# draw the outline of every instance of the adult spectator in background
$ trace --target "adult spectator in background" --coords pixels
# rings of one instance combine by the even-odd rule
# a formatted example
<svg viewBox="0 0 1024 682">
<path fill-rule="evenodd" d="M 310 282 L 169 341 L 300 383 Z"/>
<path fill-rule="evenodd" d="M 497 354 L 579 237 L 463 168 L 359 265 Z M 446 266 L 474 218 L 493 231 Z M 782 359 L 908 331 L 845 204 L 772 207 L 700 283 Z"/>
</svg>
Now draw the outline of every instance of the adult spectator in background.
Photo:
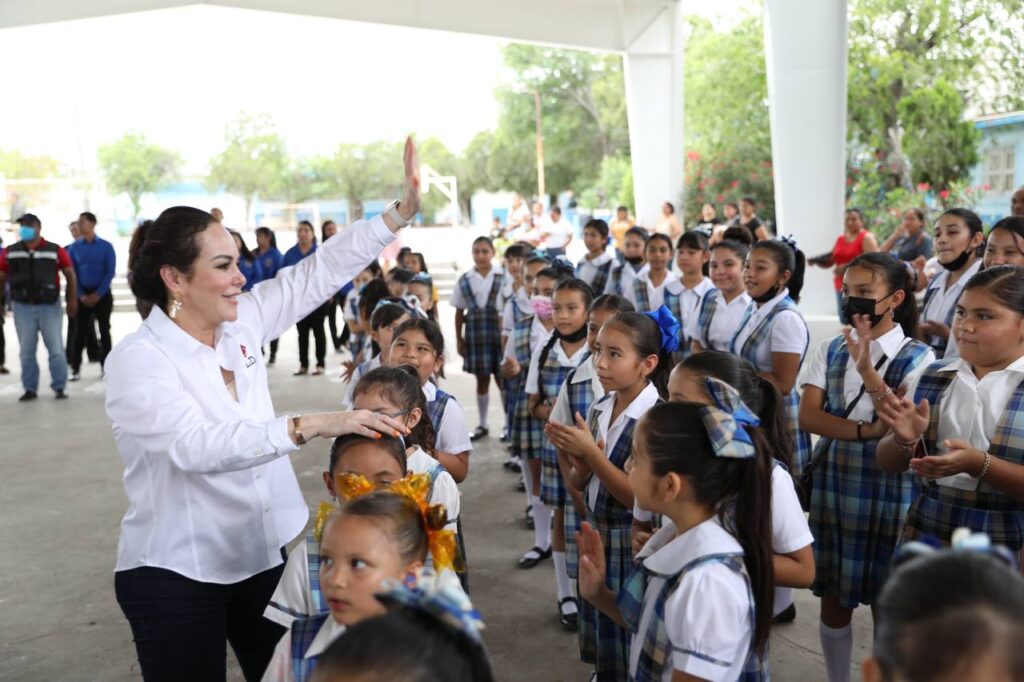
<svg viewBox="0 0 1024 682">
<path fill-rule="evenodd" d="M 625 234 L 628 230 L 635 226 L 635 218 L 630 215 L 627 206 L 617 206 L 615 219 L 610 222 L 609 226 L 609 230 L 613 237 L 615 248 L 622 254 L 624 247 Z"/>
<path fill-rule="evenodd" d="M 1011 215 L 1020 217 L 1024 217 L 1024 185 L 1011 196 Z"/>
<path fill-rule="evenodd" d="M 565 255 L 566 249 L 573 237 L 573 228 L 569 221 L 562 216 L 562 210 L 558 205 L 554 205 L 549 212 L 549 219 L 543 222 L 540 228 L 541 248 L 545 250 L 550 258 L 554 258 L 560 255 Z"/>
<path fill-rule="evenodd" d="M 67 330 L 65 342 L 65 356 L 69 366 L 72 366 L 73 349 L 77 332 L 77 318 L 66 314 Z M 88 331 L 86 342 L 86 352 L 89 362 L 98 362 L 100 355 L 99 345 L 94 324 Z M 64 247 L 74 264 L 74 244 L 81 236 L 77 220 L 69 222 L 68 230 L 73 240 Z"/>
<path fill-rule="evenodd" d="M 16 223 L 20 217 L 26 213 L 26 209 L 20 197 L 17 193 L 11 193 L 9 199 L 10 203 L 9 216 L 8 220 L 12 223 Z"/>
<path fill-rule="evenodd" d="M 726 228 L 738 226 L 740 218 L 739 215 L 739 208 L 737 204 L 731 202 L 725 204 L 723 208 L 724 219 L 724 225 Z"/>
<path fill-rule="evenodd" d="M 37 337 L 41 334 L 48 353 L 51 386 L 57 399 L 66 399 L 67 364 L 62 341 L 62 324 L 63 314 L 60 303 L 60 274 L 66 278 L 66 298 L 69 314 L 73 316 L 77 313 L 76 276 L 70 257 L 64 248 L 45 241 L 41 236 L 41 222 L 34 214 L 26 213 L 18 219 L 20 240 L 7 248 L 0 256 L 0 290 L 9 282 L 16 329 L 19 342 L 24 393 L 18 401 L 25 402 L 37 399 L 39 376 L 39 367 L 36 359 Z"/>
<path fill-rule="evenodd" d="M 505 234 L 507 238 L 514 242 L 522 240 L 525 235 L 531 228 L 531 214 L 524 201 L 521 195 L 516 194 L 513 199 L 512 209 L 511 209 L 505 230 Z"/>
<path fill-rule="evenodd" d="M 339 335 L 337 323 L 337 307 L 343 306 L 345 298 L 351 287 L 351 281 L 331 299 L 326 316 L 331 343 L 336 352 L 340 352 L 345 339 L 343 339 L 344 331 L 347 327 L 343 324 L 343 331 Z M 322 241 L 325 242 L 336 234 L 338 230 L 335 221 L 327 220 L 322 225 Z M 398 258 L 398 264 L 401 265 L 402 257 L 401 251 Z M 409 247 L 403 247 L 404 251 Z"/>
<path fill-rule="evenodd" d="M 702 234 L 710 240 L 716 236 L 716 229 L 719 233 L 715 241 L 719 241 L 721 237 L 720 233 L 725 229 L 717 215 L 717 210 L 714 204 L 705 202 L 702 206 L 700 220 L 694 225 L 693 230 Z"/>
<path fill-rule="evenodd" d="M 675 211 L 674 205 L 670 202 L 665 201 L 662 206 L 662 212 L 656 223 L 655 230 L 656 232 L 670 236 L 674 244 L 683 231 L 682 225 Z"/>
<path fill-rule="evenodd" d="M 95 323 L 99 333 L 99 360 L 102 367 L 111 349 L 110 319 L 113 308 L 113 299 L 111 287 L 116 268 L 116 257 L 112 244 L 96 235 L 96 216 L 90 212 L 82 212 L 78 220 L 79 238 L 73 245 L 72 260 L 77 282 L 78 311 L 75 317 L 75 334 L 71 357 L 71 381 L 77 381 L 80 377 L 83 351 Z"/>
<path fill-rule="evenodd" d="M 273 279 L 283 264 L 283 256 L 277 247 L 275 233 L 268 227 L 262 226 L 256 229 L 257 247 L 257 257 L 260 263 L 263 279 Z M 276 354 L 279 343 L 277 338 L 270 342 L 270 354 L 267 364 L 272 366 L 276 361 Z"/>
<path fill-rule="evenodd" d="M 934 246 L 933 239 L 924 228 L 926 215 L 921 208 L 911 208 L 904 211 L 901 225 L 880 245 L 879 250 L 890 253 L 895 257 L 907 263 L 912 263 L 920 258 L 926 261 L 934 255 Z"/>
<path fill-rule="evenodd" d="M 305 375 L 309 373 L 309 333 L 313 332 L 317 365 L 312 375 L 322 375 L 325 369 L 326 341 L 324 322 L 329 306 L 333 302 L 330 298 L 297 322 L 299 345 L 300 366 L 294 375 Z M 284 256 L 283 267 L 294 266 L 317 251 L 317 242 L 312 224 L 304 220 L 297 225 L 297 244 L 289 249 Z"/>
<path fill-rule="evenodd" d="M 740 212 L 738 224 L 739 226 L 747 229 L 751 234 L 755 242 L 762 240 L 768 240 L 770 236 L 764 224 L 756 214 L 756 199 L 748 196 L 743 198 L 740 202 L 739 207 Z"/>
<path fill-rule="evenodd" d="M 870 231 L 866 229 L 863 213 L 857 208 L 850 208 L 845 212 L 844 231 L 837 239 L 830 254 L 809 259 L 808 263 L 821 267 L 832 267 L 838 314 L 842 317 L 842 287 L 844 273 L 850 262 L 863 253 L 875 252 L 879 250 L 876 238 Z"/>
<path fill-rule="evenodd" d="M 245 278 L 246 282 L 243 286 L 243 292 L 247 292 L 251 290 L 253 286 L 263 279 L 262 269 L 260 259 L 250 251 L 241 234 L 233 229 L 227 229 L 232 238 L 239 253 L 238 266 L 239 270 Z"/>
<path fill-rule="evenodd" d="M 214 218 L 219 223 L 223 224 L 224 215 L 221 209 L 215 207 L 211 209 L 210 213 Z"/>
</svg>

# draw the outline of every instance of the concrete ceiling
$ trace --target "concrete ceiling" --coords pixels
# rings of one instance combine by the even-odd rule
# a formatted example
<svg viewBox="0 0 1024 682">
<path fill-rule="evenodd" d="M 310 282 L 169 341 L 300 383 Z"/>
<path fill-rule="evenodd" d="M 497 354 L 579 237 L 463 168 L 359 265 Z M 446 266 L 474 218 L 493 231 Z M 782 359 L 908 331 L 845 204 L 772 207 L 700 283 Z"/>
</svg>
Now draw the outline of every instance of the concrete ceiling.
<svg viewBox="0 0 1024 682">
<path fill-rule="evenodd" d="M 0 28 L 6 28 L 188 6 L 205 5 L 287 13 L 491 36 L 513 40 L 608 51 L 625 52 L 664 12 L 680 0 L 515 0 L 511 2 L 492 0 L 221 0 L 202 2 L 183 0 L 0 0 Z"/>
</svg>

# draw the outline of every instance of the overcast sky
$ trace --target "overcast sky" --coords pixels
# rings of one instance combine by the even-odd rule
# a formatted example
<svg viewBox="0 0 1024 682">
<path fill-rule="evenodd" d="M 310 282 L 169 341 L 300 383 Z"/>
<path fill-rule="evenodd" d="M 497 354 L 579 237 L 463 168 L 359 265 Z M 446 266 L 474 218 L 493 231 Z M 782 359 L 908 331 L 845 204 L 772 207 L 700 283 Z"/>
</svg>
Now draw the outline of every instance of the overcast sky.
<svg viewBox="0 0 1024 682">
<path fill-rule="evenodd" d="M 500 41 L 490 38 L 291 15 L 206 6 L 190 7 L 12 29 L 0 30 L 0 43 L 5 54 L 19 56 L 3 68 L 5 103 L 0 109 L 0 147 L 53 156 L 75 168 L 94 169 L 97 147 L 131 129 L 145 133 L 149 139 L 178 151 L 186 159 L 188 172 L 202 173 L 209 158 L 221 148 L 225 123 L 241 111 L 271 114 L 294 154 L 330 153 L 338 143 L 400 138 L 410 131 L 439 137 L 452 149 L 460 152 L 477 131 L 494 127 L 498 110 L 493 95 L 501 79 Z M 737 6 L 750 5 L 752 0 L 689 1 L 694 12 L 731 14 Z"/>
</svg>

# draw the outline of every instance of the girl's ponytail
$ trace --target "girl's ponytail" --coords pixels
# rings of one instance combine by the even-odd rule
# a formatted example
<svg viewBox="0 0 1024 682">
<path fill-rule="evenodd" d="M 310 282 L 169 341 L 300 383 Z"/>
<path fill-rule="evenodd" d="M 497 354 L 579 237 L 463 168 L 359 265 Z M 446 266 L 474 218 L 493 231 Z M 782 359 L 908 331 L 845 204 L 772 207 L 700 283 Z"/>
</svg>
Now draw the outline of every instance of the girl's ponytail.
<svg viewBox="0 0 1024 682">
<path fill-rule="evenodd" d="M 744 460 L 745 466 L 741 477 L 739 490 L 735 498 L 734 520 L 736 537 L 744 551 L 744 562 L 749 576 L 755 604 L 755 618 L 752 642 L 754 650 L 763 655 L 768 640 L 773 616 L 774 588 L 773 551 L 771 542 L 772 534 L 772 466 L 770 457 L 756 456 L 752 459 Z M 772 451 L 762 433 L 755 428 L 749 431 L 759 453 Z"/>
</svg>

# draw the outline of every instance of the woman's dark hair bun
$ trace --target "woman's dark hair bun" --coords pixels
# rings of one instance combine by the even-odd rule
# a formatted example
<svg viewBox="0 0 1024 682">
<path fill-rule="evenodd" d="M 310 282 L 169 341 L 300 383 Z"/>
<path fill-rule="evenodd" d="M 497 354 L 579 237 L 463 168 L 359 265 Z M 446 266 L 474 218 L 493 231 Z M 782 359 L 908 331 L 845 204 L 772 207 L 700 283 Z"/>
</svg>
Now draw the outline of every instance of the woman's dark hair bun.
<svg viewBox="0 0 1024 682">
<path fill-rule="evenodd" d="M 191 274 L 200 251 L 199 235 L 215 220 L 211 214 L 193 207 L 176 206 L 163 211 L 157 219 L 140 223 L 133 234 L 129 250 L 128 270 L 131 289 L 136 298 L 163 308 L 166 304 L 169 296 L 160 274 L 161 267 L 170 266 L 187 275 Z"/>
</svg>

